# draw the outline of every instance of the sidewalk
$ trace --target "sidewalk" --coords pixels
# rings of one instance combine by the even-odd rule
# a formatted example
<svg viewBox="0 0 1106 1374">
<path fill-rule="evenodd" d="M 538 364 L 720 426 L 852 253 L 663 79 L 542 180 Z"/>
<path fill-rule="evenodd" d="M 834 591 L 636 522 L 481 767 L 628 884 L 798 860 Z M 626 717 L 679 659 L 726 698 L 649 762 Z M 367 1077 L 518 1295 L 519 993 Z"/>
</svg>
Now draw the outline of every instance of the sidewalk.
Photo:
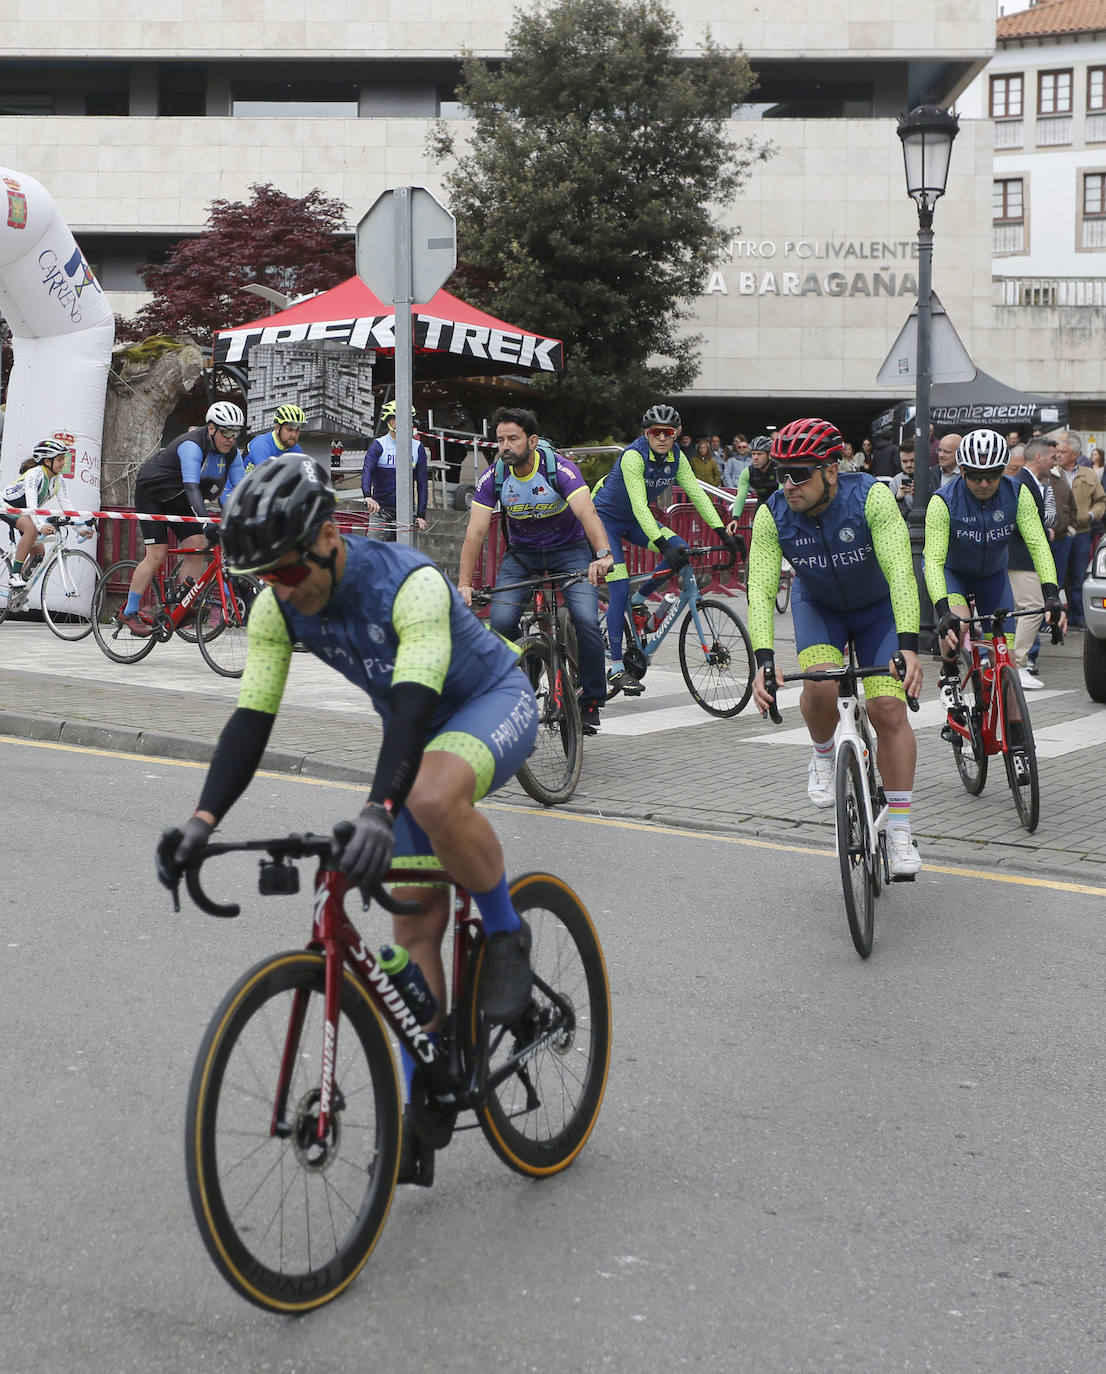
<svg viewBox="0 0 1106 1374">
<path fill-rule="evenodd" d="M 750 708 L 732 720 L 715 720 L 692 706 L 676 666 L 675 651 L 667 645 L 639 700 L 618 699 L 605 710 L 602 733 L 587 740 L 579 792 L 564 810 L 833 847 L 833 812 L 812 809 L 805 792 L 809 742 L 798 713 L 796 689 L 781 693 L 784 725 L 769 726 Z M 1073 634 L 1064 646 L 1042 648 L 1040 672 L 1048 691 L 1027 694 L 1037 739 L 1042 793 L 1040 828 L 1030 836 L 1017 823 L 1001 759 L 992 759 L 986 789 L 978 799 L 967 795 L 957 777 L 950 747 L 940 739 L 935 666 L 927 662 L 922 712 L 912 718 L 920 746 L 913 823 L 926 861 L 1002 868 L 1106 884 L 1106 789 L 1103 785 L 1106 708 L 1089 701 L 1082 679 L 1080 634 Z M 238 683 L 212 674 L 194 646 L 178 641 L 158 646 L 142 663 L 126 666 L 108 662 L 91 637 L 79 644 L 62 643 L 43 625 L 6 621 L 0 629 L 0 734 L 150 755 L 206 760 L 237 699 Z M 296 655 L 264 765 L 266 770 L 369 784 L 382 733 L 369 701 L 335 672 L 308 655 Z M 779 618 L 778 660 L 784 672 L 795 662 L 788 618 Z M 514 782 L 496 793 L 496 801 L 535 806 Z"/>
</svg>

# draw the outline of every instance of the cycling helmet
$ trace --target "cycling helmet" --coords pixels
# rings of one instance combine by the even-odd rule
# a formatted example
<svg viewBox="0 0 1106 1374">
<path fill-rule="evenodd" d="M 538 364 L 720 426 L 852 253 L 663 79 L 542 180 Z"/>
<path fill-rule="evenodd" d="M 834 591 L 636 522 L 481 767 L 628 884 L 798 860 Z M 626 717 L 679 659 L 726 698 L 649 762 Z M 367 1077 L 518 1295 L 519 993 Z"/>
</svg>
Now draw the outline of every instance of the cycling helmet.
<svg viewBox="0 0 1106 1374">
<path fill-rule="evenodd" d="M 205 418 L 207 423 L 213 423 L 217 426 L 239 430 L 245 426 L 245 418 L 241 409 L 235 404 L 225 401 L 217 401 L 209 407 Z"/>
<path fill-rule="evenodd" d="M 306 423 L 307 418 L 305 413 L 298 405 L 290 404 L 283 404 L 277 408 L 274 414 L 274 424 L 280 426 L 285 424 L 296 427 L 303 427 Z"/>
<path fill-rule="evenodd" d="M 1005 467 L 1009 454 L 1008 445 L 1001 434 L 991 429 L 981 428 L 969 432 L 962 439 L 957 450 L 957 461 L 960 467 L 971 471 L 992 469 L 998 467 Z"/>
<path fill-rule="evenodd" d="M 776 462 L 787 463 L 797 461 L 821 464 L 838 461 L 843 449 L 843 439 L 838 429 L 826 420 L 815 418 L 803 418 L 792 422 L 779 429 L 772 438 L 770 449 L 771 456 Z"/>
<path fill-rule="evenodd" d="M 396 416 L 396 405 L 395 401 L 388 401 L 382 408 L 380 413 L 382 419 L 386 420 Z M 413 405 L 410 411 L 414 419 L 416 413 Z"/>
<path fill-rule="evenodd" d="M 51 462 L 58 457 L 71 455 L 69 446 L 62 441 L 54 438 L 43 439 L 33 448 L 33 458 L 36 463 L 45 464 Z"/>
<path fill-rule="evenodd" d="M 250 573 L 265 570 L 290 551 L 305 549 L 314 541 L 322 524 L 333 514 L 337 496 L 327 474 L 315 460 L 302 454 L 289 453 L 271 458 L 253 469 L 233 490 L 225 506 L 219 534 L 228 566 L 236 573 Z"/>
<path fill-rule="evenodd" d="M 644 429 L 654 426 L 672 427 L 679 431 L 682 426 L 682 420 L 678 411 L 672 406 L 665 404 L 657 404 L 647 409 L 642 416 L 642 428 Z"/>
<path fill-rule="evenodd" d="M 752 441 L 750 445 L 750 452 L 764 452 L 771 453 L 772 441 L 770 437 L 766 435 L 758 435 Z"/>
</svg>

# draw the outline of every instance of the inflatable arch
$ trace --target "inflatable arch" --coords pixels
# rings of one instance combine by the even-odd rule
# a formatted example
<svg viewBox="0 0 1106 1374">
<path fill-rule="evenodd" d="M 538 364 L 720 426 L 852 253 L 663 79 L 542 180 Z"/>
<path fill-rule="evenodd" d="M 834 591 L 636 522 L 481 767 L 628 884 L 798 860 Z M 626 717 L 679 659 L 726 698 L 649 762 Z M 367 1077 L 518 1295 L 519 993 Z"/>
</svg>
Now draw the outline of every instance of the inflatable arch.
<svg viewBox="0 0 1106 1374">
<path fill-rule="evenodd" d="M 15 362 L 9 380 L 0 452 L 0 488 L 16 480 L 20 464 L 43 437 L 61 437 L 74 454 L 65 474 L 70 499 L 77 509 L 99 509 L 101 449 L 108 372 L 114 338 L 114 316 L 52 196 L 35 180 L 21 172 L 0 167 L 0 312 L 11 330 Z"/>
</svg>

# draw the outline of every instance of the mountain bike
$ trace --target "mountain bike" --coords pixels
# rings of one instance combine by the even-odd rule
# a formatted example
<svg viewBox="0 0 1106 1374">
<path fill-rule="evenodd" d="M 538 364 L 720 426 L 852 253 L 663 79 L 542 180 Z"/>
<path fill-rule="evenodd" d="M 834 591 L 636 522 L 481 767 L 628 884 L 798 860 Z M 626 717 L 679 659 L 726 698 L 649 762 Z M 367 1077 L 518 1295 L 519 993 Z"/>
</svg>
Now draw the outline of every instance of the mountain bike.
<svg viewBox="0 0 1106 1374">
<path fill-rule="evenodd" d="M 660 622 L 650 632 L 645 608 L 627 607 L 624 628 L 623 666 L 631 678 L 641 681 L 660 646 L 683 614 L 678 647 L 680 667 L 686 685 L 695 703 L 708 713 L 721 717 L 735 717 L 746 705 L 751 697 L 755 666 L 753 652 L 746 627 L 736 611 L 722 600 L 702 596 L 692 563 L 679 570 L 681 593 L 671 599 Z M 692 560 L 718 556 L 717 546 L 698 546 L 690 549 Z M 735 561 L 733 553 L 725 553 L 724 560 L 706 564 L 706 571 L 728 569 Z M 656 574 L 653 570 L 629 579 L 634 590 Z M 599 595 L 606 600 L 607 588 L 602 586 Z M 609 699 L 617 696 L 620 689 L 611 690 Z"/>
<path fill-rule="evenodd" d="M 969 795 L 980 796 L 986 783 L 989 757 L 1001 753 L 1020 825 L 1031 834 L 1038 827 L 1040 806 L 1039 775 L 1031 721 L 1019 674 L 1009 649 L 1003 628 L 1006 620 L 1023 615 L 1047 615 L 1044 607 L 1018 612 L 1000 608 L 987 616 L 976 616 L 974 602 L 969 597 L 971 616 L 960 620 L 965 629 L 960 652 L 964 675 L 955 691 L 947 691 L 947 721 L 941 737 L 952 744 L 958 774 Z M 988 647 L 980 647 L 986 624 L 990 624 L 993 637 Z M 1051 627 L 1053 644 L 1063 639 L 1055 625 Z"/>
<path fill-rule="evenodd" d="M 92 602 L 92 629 L 98 645 L 109 658 L 118 663 L 135 663 L 146 657 L 158 643 L 168 642 L 174 633 L 189 642 L 198 642 L 202 657 L 215 672 L 226 677 L 241 677 L 245 667 L 247 621 L 253 602 L 263 588 L 259 580 L 245 574 L 230 575 L 224 568 L 221 547 L 205 551 L 175 550 L 169 570 L 162 566 L 142 596 L 137 616 L 152 627 L 152 634 L 145 637 L 134 634 L 120 619 L 138 560 L 126 559 L 115 562 L 100 577 Z M 206 565 L 197 580 L 181 578 L 179 569 L 183 557 L 207 558 Z"/>
<path fill-rule="evenodd" d="M 0 623 L 10 613 L 17 613 L 31 609 L 29 602 L 32 591 L 38 586 L 43 617 L 53 633 L 64 640 L 79 641 L 92 631 L 90 606 L 100 570 L 95 558 L 84 550 L 68 547 L 67 542 L 72 523 L 69 517 L 61 516 L 49 519 L 56 532 L 42 537 L 45 552 L 39 557 L 27 560 L 22 570 L 27 585 L 21 589 L 13 589 L 10 583 L 14 550 L 0 549 Z"/>
<path fill-rule="evenodd" d="M 858 685 L 863 678 L 888 675 L 887 665 L 857 667 L 854 649 L 850 641 L 847 662 L 841 668 L 819 669 L 787 674 L 786 681 L 835 681 L 838 689 L 838 724 L 835 736 L 835 838 L 847 918 L 854 947 L 862 959 L 870 957 L 874 935 L 874 902 L 885 882 L 914 881 L 915 874 L 892 877 L 888 863 L 886 829 L 889 810 L 877 769 L 874 737 Z M 775 696 L 777 677 L 771 664 L 766 668 L 766 688 Z M 900 652 L 893 657 L 900 677 L 905 677 L 906 663 Z M 774 700 L 769 712 L 774 724 L 782 719 Z M 906 698 L 912 711 L 918 711 L 919 703 L 915 697 Z"/>
<path fill-rule="evenodd" d="M 241 1296 L 270 1311 L 301 1314 L 336 1298 L 360 1272 L 381 1235 L 396 1186 L 401 1140 L 400 1088 L 387 1030 L 408 1047 L 418 1063 L 409 1113 L 421 1141 L 433 1150 L 446 1147 L 455 1129 L 480 1129 L 496 1154 L 513 1170 L 538 1180 L 561 1172 L 577 1158 L 595 1125 L 604 1095 L 610 1057 L 611 1011 L 606 969 L 597 933 L 579 897 L 556 876 L 530 872 L 510 884 L 512 904 L 532 929 L 533 992 L 526 1010 L 511 1026 L 489 1025 L 479 1006 L 485 935 L 468 893 L 443 871 L 418 869 L 418 879 L 454 887 L 451 997 L 438 1042 L 429 1039 L 343 908 L 348 880 L 336 870 L 336 845 L 344 843 L 341 824 L 333 836 L 303 835 L 205 846 L 184 870 L 187 891 L 200 910 L 221 918 L 239 915 L 239 906 L 214 902 L 200 886 L 201 864 L 241 850 L 261 853 L 260 894 L 296 893 L 300 876 L 292 860 L 317 858 L 308 946 L 264 959 L 238 979 L 216 1012 L 199 1048 L 188 1097 L 185 1148 L 190 1199 L 203 1242 L 220 1273 Z M 376 885 L 371 893 L 388 910 L 414 912 L 418 904 L 397 901 Z M 412 870 L 395 868 L 384 881 L 411 882 Z M 471 1112 L 475 1120 L 457 1125 L 458 1115 Z M 177 831 L 161 841 L 175 850 Z"/>
<path fill-rule="evenodd" d="M 587 569 L 561 574 L 547 573 L 473 593 L 473 605 L 489 604 L 496 592 L 525 588 L 533 591 L 533 601 L 522 614 L 519 663 L 535 691 L 539 709 L 539 728 L 534 751 L 515 776 L 531 798 L 547 806 L 569 801 L 579 782 L 583 756 L 583 731 L 578 694 L 578 654 L 576 636 L 567 607 L 557 604 L 558 589 L 587 576 Z"/>
</svg>

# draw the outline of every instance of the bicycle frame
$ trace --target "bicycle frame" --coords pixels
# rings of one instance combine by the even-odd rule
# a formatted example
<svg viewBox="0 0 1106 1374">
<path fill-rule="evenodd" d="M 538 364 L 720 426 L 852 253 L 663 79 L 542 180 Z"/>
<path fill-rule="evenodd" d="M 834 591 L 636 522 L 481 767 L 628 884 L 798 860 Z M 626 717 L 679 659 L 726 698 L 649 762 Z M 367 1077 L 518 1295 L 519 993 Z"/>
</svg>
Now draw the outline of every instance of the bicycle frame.
<svg viewBox="0 0 1106 1374">
<path fill-rule="evenodd" d="M 1008 752 L 1009 747 L 1002 693 L 995 690 L 1003 668 L 1014 664 L 1002 626 L 1009 613 L 1001 609 L 989 617 L 972 616 L 962 622 L 966 627 L 962 648 L 970 652 L 971 662 L 960 682 L 961 691 L 966 687 L 974 674 L 978 674 L 982 689 L 980 731 L 986 754 L 991 755 Z M 993 633 L 990 639 L 991 662 L 985 666 L 980 653 L 980 645 L 985 636 L 973 637 L 972 630 L 977 625 L 982 632 L 984 620 L 992 620 Z M 970 729 L 967 723 L 955 718 L 951 710 L 948 715 L 948 724 L 951 731 L 970 743 Z"/>
<path fill-rule="evenodd" d="M 857 692 L 855 683 L 847 673 L 839 682 L 838 719 L 835 748 L 835 765 L 840 768 L 843 754 L 850 749 L 856 755 L 863 785 L 864 816 L 872 852 L 880 855 L 885 881 L 891 881 L 884 838 L 889 809 L 881 787 L 877 781 L 871 725 Z M 835 834 L 840 824 L 840 815 L 835 813 Z M 873 782 L 877 788 L 875 800 L 879 810 L 873 804 Z M 839 847 L 842 841 L 840 834 L 835 835 Z"/>
<path fill-rule="evenodd" d="M 680 596 L 672 603 L 660 624 L 644 639 L 631 613 L 627 620 L 627 632 L 631 633 L 633 646 L 642 654 L 648 664 L 673 628 L 684 611 L 689 612 L 694 623 L 699 643 L 705 650 L 706 640 L 698 613 L 698 602 L 702 595 L 691 564 L 686 564 L 678 573 L 681 586 Z M 654 576 L 656 572 L 651 572 L 631 580 L 639 586 Z M 713 548 L 705 552 L 714 552 Z"/>
<path fill-rule="evenodd" d="M 8 610 L 17 612 L 24 607 L 32 589 L 44 579 L 47 573 L 59 559 L 60 552 L 67 544 L 68 531 L 71 526 L 65 519 L 57 521 L 57 527 L 53 535 L 40 536 L 44 551 L 25 587 L 13 595 L 9 594 Z M 77 590 L 70 580 L 64 559 L 61 563 L 62 580 L 66 596 L 73 596 Z M 11 568 L 13 557 L 11 549 L 3 549 L 0 556 Z M 11 530 L 11 543 L 15 542 L 13 530 Z"/>
</svg>

